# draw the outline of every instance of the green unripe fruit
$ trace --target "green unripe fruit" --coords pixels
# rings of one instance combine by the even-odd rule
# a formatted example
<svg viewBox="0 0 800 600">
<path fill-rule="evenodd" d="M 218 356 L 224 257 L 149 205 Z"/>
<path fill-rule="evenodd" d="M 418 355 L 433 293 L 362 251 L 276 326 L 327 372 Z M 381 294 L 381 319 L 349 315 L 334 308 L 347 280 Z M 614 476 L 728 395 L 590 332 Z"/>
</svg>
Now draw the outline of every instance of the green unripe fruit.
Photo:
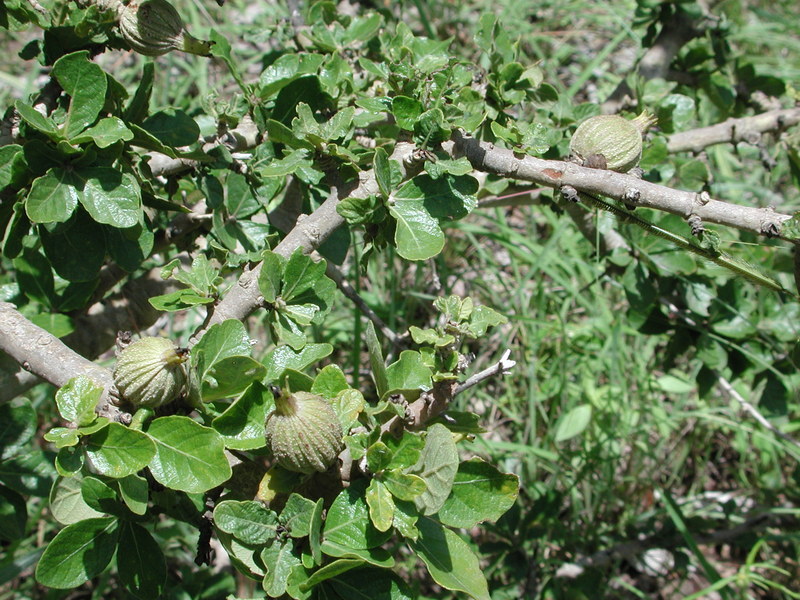
<svg viewBox="0 0 800 600">
<path fill-rule="evenodd" d="M 642 154 L 642 135 L 655 122 L 655 118 L 644 112 L 632 120 L 628 120 L 618 115 L 600 115 L 589 118 L 577 128 L 570 141 L 570 153 L 584 163 L 591 161 L 593 157 L 602 156 L 605 160 L 605 169 L 621 172 L 626 172 L 637 166 Z"/>
<path fill-rule="evenodd" d="M 187 375 L 183 364 L 188 356 L 188 350 L 177 348 L 169 339 L 156 337 L 144 337 L 130 344 L 119 352 L 113 374 L 115 384 L 121 398 L 136 407 L 143 406 L 153 408 L 161 406 L 179 397 L 185 390 Z"/>
<path fill-rule="evenodd" d="M 195 38 L 187 31 L 177 10 L 166 0 L 147 0 L 141 3 L 135 0 L 119 8 L 119 26 L 122 36 L 135 51 L 146 56 L 157 56 L 162 55 L 174 49 L 205 56 L 209 55 L 212 43 Z"/>
<path fill-rule="evenodd" d="M 343 448 L 343 433 L 337 416 L 329 402 L 320 396 L 306 392 L 295 392 L 290 394 L 284 392 L 275 400 L 276 408 L 269 416 L 266 423 L 266 438 L 279 465 L 288 470 L 306 474 L 326 471 L 333 463 Z"/>
</svg>

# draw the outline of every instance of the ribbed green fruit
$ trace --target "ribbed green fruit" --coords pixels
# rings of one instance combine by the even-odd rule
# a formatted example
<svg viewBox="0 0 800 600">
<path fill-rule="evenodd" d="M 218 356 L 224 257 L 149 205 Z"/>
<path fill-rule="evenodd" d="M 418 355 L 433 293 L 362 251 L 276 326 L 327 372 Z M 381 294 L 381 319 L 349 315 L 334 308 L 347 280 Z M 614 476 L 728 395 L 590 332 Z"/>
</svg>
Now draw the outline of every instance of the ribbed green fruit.
<svg viewBox="0 0 800 600">
<path fill-rule="evenodd" d="M 195 38 L 187 31 L 177 10 L 166 0 L 148 0 L 140 3 L 136 0 L 132 1 L 119 9 L 119 26 L 122 36 L 135 51 L 148 56 L 157 56 L 162 55 L 174 49 L 205 56 L 209 55 L 212 43 Z"/>
<path fill-rule="evenodd" d="M 638 165 L 642 152 L 642 135 L 655 121 L 654 117 L 644 112 L 631 121 L 617 115 L 600 115 L 592 117 L 580 124 L 570 140 L 570 151 L 575 157 L 584 162 L 594 155 L 602 155 L 605 159 L 607 169 L 620 172 L 626 172 Z"/>
<path fill-rule="evenodd" d="M 333 463 L 343 448 L 343 433 L 337 416 L 329 402 L 320 396 L 306 392 L 281 393 L 276 400 L 276 408 L 269 416 L 266 423 L 266 438 L 279 465 L 289 470 L 306 474 L 326 471 Z"/>
<path fill-rule="evenodd" d="M 176 348 L 169 339 L 156 337 L 144 337 L 132 343 L 119 352 L 113 374 L 114 382 L 121 398 L 135 406 L 158 407 L 174 400 L 184 392 L 187 379 L 184 363 L 188 354 L 185 349 Z"/>
</svg>

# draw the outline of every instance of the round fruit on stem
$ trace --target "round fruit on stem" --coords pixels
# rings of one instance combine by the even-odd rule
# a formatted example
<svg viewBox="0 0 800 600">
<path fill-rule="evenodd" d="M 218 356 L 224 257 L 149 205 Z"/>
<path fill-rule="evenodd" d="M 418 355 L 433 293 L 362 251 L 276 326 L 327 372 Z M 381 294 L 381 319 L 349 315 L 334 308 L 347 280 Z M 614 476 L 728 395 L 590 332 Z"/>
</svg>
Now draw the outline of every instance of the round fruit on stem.
<svg viewBox="0 0 800 600">
<path fill-rule="evenodd" d="M 146 407 L 155 408 L 168 403 L 179 397 L 185 390 L 187 376 L 184 364 L 188 355 L 188 350 L 176 347 L 169 339 L 156 337 L 143 337 L 127 346 L 119 352 L 113 374 L 115 386 L 121 398 L 136 407 Z"/>
<path fill-rule="evenodd" d="M 642 154 L 642 135 L 657 119 L 645 111 L 631 121 L 618 115 L 599 115 L 589 118 L 578 126 L 570 141 L 570 153 L 584 163 L 597 156 L 603 156 L 606 169 L 621 172 L 626 172 L 637 166 Z"/>
<path fill-rule="evenodd" d="M 275 399 L 276 409 L 267 417 L 265 433 L 270 447 L 279 465 L 288 470 L 306 474 L 317 472 L 324 472 L 332 465 L 343 448 L 343 433 L 337 416 L 329 402 L 320 396 L 303 391 L 291 393 L 282 390 Z"/>
<path fill-rule="evenodd" d="M 189 34 L 177 10 L 166 0 L 147 0 L 143 2 L 133 0 L 119 9 L 119 26 L 122 36 L 136 52 L 149 56 L 159 56 L 175 49 L 198 55 L 208 56 L 213 42 L 200 40 Z"/>
</svg>

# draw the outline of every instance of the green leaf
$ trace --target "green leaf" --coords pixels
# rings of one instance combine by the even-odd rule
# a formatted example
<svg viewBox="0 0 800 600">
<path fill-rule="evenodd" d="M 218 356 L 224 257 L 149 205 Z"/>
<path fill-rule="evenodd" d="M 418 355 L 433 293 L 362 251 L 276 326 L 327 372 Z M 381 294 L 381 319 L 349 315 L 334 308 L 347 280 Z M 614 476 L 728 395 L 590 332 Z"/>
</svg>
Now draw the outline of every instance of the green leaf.
<svg viewBox="0 0 800 600">
<path fill-rule="evenodd" d="M 592 414 L 592 406 L 589 404 L 581 404 L 571 409 L 560 418 L 557 425 L 554 440 L 556 443 L 565 441 L 581 434 L 590 423 Z"/>
<path fill-rule="evenodd" d="M 95 126 L 91 127 L 79 135 L 69 140 L 73 144 L 78 144 L 88 142 L 93 142 L 99 148 L 106 148 L 119 141 L 129 141 L 133 139 L 133 133 L 125 124 L 122 120 L 117 117 L 107 117 L 100 120 Z"/>
<path fill-rule="evenodd" d="M 146 466 L 153 458 L 156 452 L 153 442 L 145 434 L 125 427 L 118 423 L 112 422 L 106 427 L 87 437 L 86 451 L 87 457 L 96 471 L 104 475 L 115 478 L 121 478 L 134 474 Z"/>
<path fill-rule="evenodd" d="M 95 510 L 88 505 L 84 499 L 81 490 L 82 479 L 79 475 L 74 477 L 58 477 L 54 483 L 49 496 L 49 508 L 54 518 L 63 525 L 67 525 L 91 518 L 102 517 L 102 513 Z"/>
<path fill-rule="evenodd" d="M 419 476 L 401 472 L 399 469 L 386 470 L 381 476 L 381 480 L 392 495 L 401 500 L 412 501 L 426 491 L 427 487 L 425 481 Z"/>
<path fill-rule="evenodd" d="M 353 570 L 329 580 L 328 585 L 333 588 L 339 597 L 351 600 L 411 600 L 415 597 L 406 583 L 399 579 L 397 575 L 385 569 L 368 568 Z"/>
<path fill-rule="evenodd" d="M 266 446 L 264 427 L 267 415 L 274 405 L 273 395 L 264 385 L 256 381 L 220 415 L 212 421 L 213 428 L 225 437 L 225 447 L 240 450 L 251 450 Z"/>
<path fill-rule="evenodd" d="M 427 490 L 415 499 L 415 504 L 418 510 L 424 515 L 435 514 L 442 506 L 451 492 L 458 468 L 458 452 L 451 432 L 444 426 L 440 424 L 433 424 L 427 431 L 424 448 L 416 465 L 411 469 L 411 473 L 418 475 L 426 482 Z"/>
<path fill-rule="evenodd" d="M 25 123 L 37 130 L 45 134 L 55 141 L 64 138 L 53 121 L 39 112 L 34 108 L 26 104 L 19 100 L 14 103 L 15 109 Z"/>
<path fill-rule="evenodd" d="M 199 126 L 191 117 L 182 110 L 174 109 L 168 109 L 154 113 L 142 122 L 142 127 L 166 146 L 173 147 L 189 146 L 197 142 L 200 134 Z"/>
<path fill-rule="evenodd" d="M 185 310 L 192 307 L 211 303 L 215 302 L 215 298 L 211 297 L 198 295 L 194 290 L 185 288 L 171 293 L 152 297 L 148 299 L 149 303 L 157 310 L 162 311 L 173 312 Z"/>
<path fill-rule="evenodd" d="M 377 147 L 375 153 L 373 160 L 373 168 L 375 175 L 381 194 L 385 198 L 389 198 L 392 190 L 392 177 L 389 159 L 387 153 L 382 147 Z"/>
<path fill-rule="evenodd" d="M 79 183 L 71 173 L 59 167 L 51 168 L 45 175 L 35 179 L 32 184 L 26 200 L 26 214 L 32 223 L 45 223 L 64 222 L 71 216 L 78 204 L 79 192 L 75 185 Z"/>
<path fill-rule="evenodd" d="M 350 570 L 365 565 L 364 561 L 360 559 L 338 559 L 315 571 L 312 576 L 299 587 L 303 590 L 309 590 L 320 583 Z M 369 598 L 375 598 L 373 595 Z M 349 598 L 353 596 L 346 596 Z"/>
<path fill-rule="evenodd" d="M 421 518 L 418 523 L 420 534 L 419 540 L 409 542 L 412 551 L 422 559 L 433 579 L 440 585 L 450 590 L 464 592 L 476 600 L 491 600 L 486 581 L 477 558 L 469 546 L 456 533 L 430 518 Z"/>
<path fill-rule="evenodd" d="M 417 120 L 423 111 L 423 107 L 422 103 L 415 99 L 405 96 L 399 95 L 392 98 L 392 111 L 398 126 L 405 130 L 412 131 Z"/>
<path fill-rule="evenodd" d="M 443 249 L 445 238 L 437 220 L 426 210 L 422 199 L 392 199 L 389 204 L 389 212 L 396 220 L 395 243 L 399 255 L 408 260 L 426 260 L 438 254 Z"/>
<path fill-rule="evenodd" d="M 54 63 L 52 73 L 66 93 L 71 97 L 70 106 L 64 128 L 64 132 L 67 138 L 71 139 L 94 123 L 105 103 L 107 87 L 107 79 L 105 74 L 99 66 L 88 59 L 89 53 L 84 50 L 63 56 Z"/>
<path fill-rule="evenodd" d="M 315 285 L 325 275 L 326 261 L 322 260 L 318 262 L 314 261 L 311 257 L 303 253 L 302 249 L 298 248 L 287 261 L 284 271 L 281 297 L 288 304 L 301 296 Z"/>
<path fill-rule="evenodd" d="M 149 486 L 147 480 L 137 475 L 131 475 L 118 479 L 118 484 L 121 497 L 130 511 L 138 515 L 145 515 L 148 503 L 148 496 Z"/>
<path fill-rule="evenodd" d="M 411 399 L 421 391 L 431 390 L 432 384 L 432 371 L 425 363 L 420 353 L 415 351 L 407 350 L 400 353 L 399 359 L 386 368 L 387 386 L 387 394 L 399 391 L 407 391 L 411 393 Z"/>
<path fill-rule="evenodd" d="M 377 547 L 389 538 L 390 532 L 379 532 L 370 521 L 369 510 L 365 497 L 367 483 L 363 480 L 359 480 L 341 492 L 336 498 L 328 511 L 323 532 L 322 548 L 327 554 L 330 549 L 329 544 L 348 550 L 365 550 Z"/>
<path fill-rule="evenodd" d="M 156 418 L 147 429 L 147 433 L 156 444 L 156 454 L 149 466 L 154 478 L 163 485 L 172 489 L 193 493 L 201 493 L 215 487 L 228 480 L 233 473 L 224 453 L 224 441 L 221 435 L 212 429 L 202 426 L 188 417 L 178 416 Z"/>
<path fill-rule="evenodd" d="M 56 403 L 60 414 L 65 420 L 81 426 L 90 424 L 96 417 L 95 410 L 104 388 L 85 376 L 81 375 L 71 379 L 56 392 Z"/>
<path fill-rule="evenodd" d="M 135 523 L 127 521 L 122 523 L 120 528 L 119 549 L 117 553 L 117 568 L 120 580 L 130 594 L 142 600 L 148 600 L 160 597 L 166 582 L 167 569 L 166 560 L 159 544 L 145 528 Z"/>
<path fill-rule="evenodd" d="M 366 405 L 365 399 L 360 391 L 348 388 L 339 392 L 333 400 L 332 405 L 338 417 L 345 436 L 349 431 L 358 421 L 358 416 L 364 409 Z"/>
<path fill-rule="evenodd" d="M 102 572 L 107 566 L 115 552 L 119 531 L 116 517 L 88 519 L 69 525 L 57 534 L 46 548 L 36 568 L 35 577 L 39 584 L 56 589 L 74 589 Z"/>
<path fill-rule="evenodd" d="M 254 501 L 238 501 L 226 500 L 219 503 L 215 508 L 213 514 L 214 522 L 217 528 L 233 536 L 246 544 L 263 545 L 277 537 L 278 518 L 275 512 Z"/>
<path fill-rule="evenodd" d="M 23 397 L 18 397 L 6 403 L 0 404 L 0 460 L 5 460 L 19 453 L 32 439 L 38 427 L 38 421 L 36 412 L 28 399 Z"/>
<path fill-rule="evenodd" d="M 81 482 L 81 493 L 84 500 L 90 508 L 108 514 L 118 516 L 123 516 L 126 512 L 122 503 L 118 500 L 116 491 L 110 486 L 98 478 L 93 476 L 86 476 Z"/>
<path fill-rule="evenodd" d="M 0 482 L 24 495 L 44 497 L 48 494 L 56 475 L 51 454 L 45 454 L 41 449 L 28 447 L 0 463 Z"/>
<path fill-rule="evenodd" d="M 301 564 L 299 559 L 293 553 L 293 541 L 289 539 L 282 543 L 275 539 L 261 551 L 261 558 L 264 564 L 268 566 L 268 571 L 262 582 L 263 588 L 269 596 L 278 598 L 283 595 L 286 590 L 287 581 L 292 568 Z"/>
<path fill-rule="evenodd" d="M 27 518 L 26 501 L 20 494 L 4 486 L 0 485 L 0 540 L 11 541 L 22 539 L 25 535 Z"/>
<path fill-rule="evenodd" d="M 395 507 L 392 495 L 384 484 L 377 479 L 373 478 L 367 488 L 365 497 L 369 508 L 370 519 L 378 531 L 384 532 L 389 530 L 392 526 Z"/>
<path fill-rule="evenodd" d="M 377 441 L 368 447 L 366 452 L 367 462 L 367 466 L 370 472 L 376 474 L 383 470 L 390 462 L 392 457 L 392 453 L 388 446 L 381 441 Z"/>
<path fill-rule="evenodd" d="M 149 111 L 149 105 L 153 87 L 155 68 L 155 62 L 148 62 L 143 65 L 142 72 L 136 91 L 130 101 L 124 112 L 124 119 L 126 122 L 139 123 L 145 118 Z"/>
<path fill-rule="evenodd" d="M 387 371 L 381 347 L 375 330 L 374 323 L 368 322 L 365 334 L 372 375 L 376 385 L 378 396 L 383 397 L 390 388 L 387 375 Z"/>
<path fill-rule="evenodd" d="M 56 448 L 59 448 L 75 446 L 79 443 L 80 437 L 76 429 L 65 427 L 54 427 L 44 434 L 44 439 L 54 444 Z"/>
<path fill-rule="evenodd" d="M 133 175 L 121 172 L 110 167 L 93 167 L 73 171 L 73 176 L 83 181 L 82 194 L 78 194 L 78 199 L 95 221 L 119 228 L 129 228 L 138 224 L 141 217 L 141 193 L 138 183 Z"/>
<path fill-rule="evenodd" d="M 317 375 L 311 388 L 311 392 L 322 396 L 329 399 L 335 398 L 341 391 L 349 389 L 348 383 L 344 374 L 338 365 L 326 365 Z"/>
<path fill-rule="evenodd" d="M 320 502 L 315 502 L 296 493 L 292 493 L 289 497 L 279 517 L 281 525 L 286 529 L 291 537 L 300 538 L 308 536 L 311 531 L 311 522 L 317 506 Z"/>
<path fill-rule="evenodd" d="M 29 298 L 37 301 L 46 307 L 52 307 L 55 301 L 54 279 L 49 261 L 38 251 L 25 247 L 20 255 L 13 262 L 20 291 Z"/>
<path fill-rule="evenodd" d="M 242 368 L 246 371 L 257 369 L 252 363 L 239 361 L 233 363 L 219 364 L 228 359 L 234 357 L 249 357 L 252 347 L 251 342 L 243 324 L 235 319 L 229 319 L 210 328 L 192 350 L 191 357 L 192 363 L 196 371 L 198 380 L 204 386 L 204 390 L 213 395 L 214 388 L 224 388 L 231 385 L 235 388 L 235 383 L 227 379 L 228 375 L 234 374 Z"/>
<path fill-rule="evenodd" d="M 481 337 L 485 334 L 489 327 L 507 323 L 508 319 L 493 309 L 486 306 L 479 306 L 475 308 L 470 317 L 468 329 L 471 335 L 476 339 Z"/>
<path fill-rule="evenodd" d="M 501 473 L 492 465 L 476 457 L 460 464 L 453 485 L 452 492 L 438 512 L 438 517 L 442 524 L 459 528 L 469 529 L 484 521 L 496 522 L 514 503 L 519 491 L 519 479 L 516 475 Z"/>
<path fill-rule="evenodd" d="M 250 384 L 263 378 L 267 369 L 259 362 L 248 356 L 230 356 L 217 361 L 204 372 L 201 382 L 200 394 L 203 401 L 208 402 L 220 399 L 233 397 L 246 389 Z"/>
<path fill-rule="evenodd" d="M 105 259 L 105 246 L 102 228 L 83 210 L 78 209 L 72 217 L 66 222 L 58 225 L 51 230 L 40 228 L 41 240 L 46 256 L 50 261 L 53 269 L 58 275 L 71 282 L 89 282 L 96 278 Z"/>
<path fill-rule="evenodd" d="M 331 354 L 333 347 L 329 344 L 307 344 L 301 349 L 297 351 L 287 345 L 279 345 L 271 351 L 264 357 L 263 362 L 267 368 L 267 372 L 263 380 L 266 383 L 276 381 L 286 369 L 300 371 Z"/>
</svg>

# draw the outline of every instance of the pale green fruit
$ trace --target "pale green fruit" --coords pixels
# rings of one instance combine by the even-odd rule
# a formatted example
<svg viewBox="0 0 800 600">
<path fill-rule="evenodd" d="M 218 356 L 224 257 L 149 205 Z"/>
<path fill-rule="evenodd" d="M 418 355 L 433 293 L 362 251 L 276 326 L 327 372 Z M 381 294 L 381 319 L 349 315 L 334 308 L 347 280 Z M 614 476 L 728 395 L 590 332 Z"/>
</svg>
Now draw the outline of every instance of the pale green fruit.
<svg viewBox="0 0 800 600">
<path fill-rule="evenodd" d="M 278 464 L 288 470 L 307 474 L 326 471 L 333 463 L 343 448 L 343 433 L 337 416 L 329 402 L 320 396 L 306 392 L 281 393 L 276 400 L 276 408 L 269 416 L 266 423 L 266 437 Z"/>
<path fill-rule="evenodd" d="M 195 38 L 187 31 L 177 10 L 166 0 L 147 0 L 143 2 L 133 0 L 119 8 L 119 26 L 122 36 L 135 51 L 148 56 L 157 56 L 162 55 L 174 49 L 205 56 L 209 56 L 212 43 Z"/>
<path fill-rule="evenodd" d="M 655 118 L 644 112 L 634 119 L 628 120 L 618 115 L 600 115 L 592 117 L 580 124 L 570 140 L 570 150 L 572 155 L 584 162 L 593 156 L 600 155 L 604 157 L 607 169 L 620 172 L 626 172 L 637 166 L 642 154 L 642 137 L 644 132 L 655 122 Z"/>
<path fill-rule="evenodd" d="M 144 337 L 132 343 L 119 352 L 113 374 L 115 384 L 121 398 L 136 407 L 142 406 L 156 408 L 176 399 L 184 392 L 187 379 L 184 363 L 188 355 L 188 350 L 177 348 L 169 339 L 157 337 Z"/>
</svg>

